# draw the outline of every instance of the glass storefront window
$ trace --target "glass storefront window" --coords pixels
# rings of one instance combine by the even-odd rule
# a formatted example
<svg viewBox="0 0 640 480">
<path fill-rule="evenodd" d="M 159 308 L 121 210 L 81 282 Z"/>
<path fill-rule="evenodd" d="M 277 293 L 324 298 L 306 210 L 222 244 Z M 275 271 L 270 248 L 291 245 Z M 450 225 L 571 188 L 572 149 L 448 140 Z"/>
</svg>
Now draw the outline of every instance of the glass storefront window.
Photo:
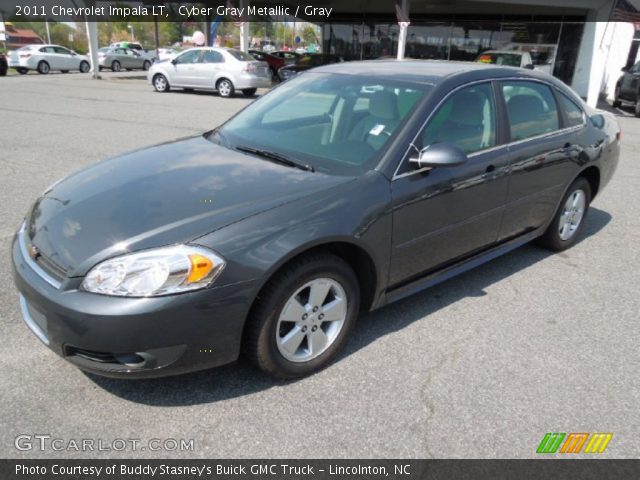
<svg viewBox="0 0 640 480">
<path fill-rule="evenodd" d="M 405 54 L 406 58 L 473 61 L 483 52 L 489 50 L 521 51 L 529 53 L 536 69 L 555 75 L 567 83 L 571 83 L 584 23 L 566 22 L 465 21 L 426 22 L 415 19 L 408 28 Z M 346 60 L 363 60 L 397 56 L 399 26 L 394 22 L 369 22 L 365 19 L 364 23 L 328 23 L 323 25 L 323 46 L 325 52 L 342 56 Z"/>
</svg>

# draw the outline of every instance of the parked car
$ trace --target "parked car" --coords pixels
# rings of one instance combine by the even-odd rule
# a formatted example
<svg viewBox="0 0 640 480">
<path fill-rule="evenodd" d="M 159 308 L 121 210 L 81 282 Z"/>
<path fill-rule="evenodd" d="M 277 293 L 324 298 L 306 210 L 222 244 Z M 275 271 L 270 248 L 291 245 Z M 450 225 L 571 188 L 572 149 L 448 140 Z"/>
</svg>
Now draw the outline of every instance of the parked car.
<svg viewBox="0 0 640 480">
<path fill-rule="evenodd" d="M 459 274 L 536 239 L 553 251 L 563 251 L 579 241 L 591 200 L 602 192 L 616 170 L 620 148 L 620 129 L 613 115 L 590 108 L 560 80 L 534 71 L 465 63 L 395 60 L 321 66 L 270 91 L 212 132 L 143 149 L 92 165 L 54 184 L 35 201 L 12 243 L 12 264 L 24 320 L 32 331 L 52 350 L 80 368 L 101 375 L 127 377 L 161 376 L 217 366 L 236 360 L 241 352 L 264 371 L 286 379 L 315 372 L 336 357 L 361 311 L 373 310 Z M 582 275 L 596 275 L 584 258 Z M 198 49 L 184 54 L 207 53 L 214 49 Z"/>
<path fill-rule="evenodd" d="M 324 54 L 307 54 L 299 57 L 294 64 L 287 65 L 279 69 L 278 74 L 281 81 L 287 80 L 299 73 L 319 66 L 342 62 L 344 61 L 342 57 L 336 55 Z"/>
<path fill-rule="evenodd" d="M 533 62 L 529 53 L 524 51 L 509 51 L 489 50 L 480 54 L 476 59 L 477 62 L 502 66 L 508 66 L 534 69 Z"/>
<path fill-rule="evenodd" d="M 9 59 L 9 67 L 13 68 L 21 74 L 26 74 L 30 70 L 35 70 L 42 74 L 47 74 L 52 71 L 59 71 L 66 73 L 72 70 L 76 70 L 85 73 L 90 71 L 90 63 L 87 56 L 78 54 L 75 52 L 59 45 L 45 45 L 37 44 L 35 45 L 27 45 L 11 52 Z"/>
<path fill-rule="evenodd" d="M 6 76 L 8 71 L 8 64 L 7 59 L 4 53 L 0 52 L 0 76 Z"/>
<path fill-rule="evenodd" d="M 257 61 L 249 54 L 238 50 L 232 49 L 208 47 L 199 47 L 186 50 L 173 59 L 157 62 L 150 68 L 147 77 L 152 86 L 159 92 L 167 92 L 172 88 L 211 90 L 217 90 L 222 97 L 232 97 L 236 90 L 240 90 L 246 96 L 253 96 L 258 88 L 272 86 L 267 63 Z"/>
<path fill-rule="evenodd" d="M 119 72 L 123 68 L 127 70 L 140 69 L 147 71 L 152 66 L 152 61 L 147 57 L 142 55 L 136 51 L 129 48 L 115 47 L 107 47 L 109 48 L 99 50 L 98 55 L 99 67 L 101 71 L 104 68 L 108 68 L 115 72 Z"/>
<path fill-rule="evenodd" d="M 136 51 L 140 55 L 149 59 L 152 63 L 158 59 L 156 56 L 156 49 L 154 48 L 145 49 L 140 43 L 124 41 L 125 42 L 116 42 L 111 44 L 110 47 L 115 48 L 127 48 Z"/>
<path fill-rule="evenodd" d="M 261 51 L 255 50 L 249 50 L 248 53 L 253 56 L 256 60 L 264 62 L 268 64 L 270 70 L 271 76 L 273 80 L 279 80 L 278 74 L 278 70 L 285 65 L 285 61 L 281 58 Z"/>
<path fill-rule="evenodd" d="M 178 55 L 180 51 L 176 49 L 172 48 L 162 48 L 158 49 L 158 59 L 160 60 L 164 60 L 171 59 Z"/>
<path fill-rule="evenodd" d="M 264 40 L 260 42 L 260 49 L 265 52 L 270 53 L 276 51 L 276 46 L 272 41 L 268 40 Z"/>
<path fill-rule="evenodd" d="M 615 88 L 613 107 L 619 108 L 624 105 L 633 106 L 636 117 L 640 117 L 640 62 L 639 62 L 629 68 L 623 68 L 623 74 L 618 81 Z"/>
<path fill-rule="evenodd" d="M 286 51 L 280 50 L 282 51 L 275 51 L 271 53 L 273 55 L 284 60 L 285 64 L 287 65 L 295 63 L 296 61 L 300 56 L 300 55 L 293 51 Z"/>
</svg>

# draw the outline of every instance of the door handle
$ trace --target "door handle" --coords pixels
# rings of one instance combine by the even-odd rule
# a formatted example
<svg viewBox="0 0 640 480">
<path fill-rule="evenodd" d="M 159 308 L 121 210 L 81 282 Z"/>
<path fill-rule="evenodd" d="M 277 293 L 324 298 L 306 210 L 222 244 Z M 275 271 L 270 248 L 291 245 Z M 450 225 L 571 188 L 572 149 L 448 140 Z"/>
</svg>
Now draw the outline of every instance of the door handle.
<svg viewBox="0 0 640 480">
<path fill-rule="evenodd" d="M 495 172 L 495 167 L 494 165 L 490 165 L 486 167 L 485 173 L 490 173 Z"/>
</svg>

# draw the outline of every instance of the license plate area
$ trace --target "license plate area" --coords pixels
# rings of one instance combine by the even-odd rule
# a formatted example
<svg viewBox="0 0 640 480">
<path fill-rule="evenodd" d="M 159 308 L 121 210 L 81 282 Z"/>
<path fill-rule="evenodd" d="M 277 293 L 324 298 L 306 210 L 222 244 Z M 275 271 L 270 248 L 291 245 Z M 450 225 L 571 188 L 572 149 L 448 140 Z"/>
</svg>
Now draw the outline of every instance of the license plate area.
<svg viewBox="0 0 640 480">
<path fill-rule="evenodd" d="M 20 299 L 20 303 L 22 315 L 25 322 L 30 329 L 44 344 L 49 345 L 48 332 L 48 322 L 46 316 L 27 302 L 25 298 L 21 294 Z"/>
</svg>

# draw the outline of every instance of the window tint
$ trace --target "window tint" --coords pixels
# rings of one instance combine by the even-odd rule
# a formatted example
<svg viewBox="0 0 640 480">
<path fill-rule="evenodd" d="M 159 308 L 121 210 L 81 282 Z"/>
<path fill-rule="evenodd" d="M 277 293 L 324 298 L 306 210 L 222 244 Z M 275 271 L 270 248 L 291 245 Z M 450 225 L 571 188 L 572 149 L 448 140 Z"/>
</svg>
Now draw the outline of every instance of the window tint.
<svg viewBox="0 0 640 480">
<path fill-rule="evenodd" d="M 562 109 L 564 110 L 567 118 L 567 127 L 571 127 L 580 125 L 584 124 L 583 113 L 580 107 L 566 96 L 560 93 L 558 96 Z"/>
<path fill-rule="evenodd" d="M 70 51 L 65 48 L 61 47 L 53 47 L 55 51 L 55 53 L 60 54 L 69 55 L 70 53 Z"/>
<path fill-rule="evenodd" d="M 177 57 L 176 61 L 179 64 L 194 63 L 198 63 L 199 58 L 200 54 L 200 50 L 190 50 Z"/>
<path fill-rule="evenodd" d="M 55 51 L 53 47 L 44 47 L 40 49 L 40 52 L 47 53 L 55 53 Z"/>
<path fill-rule="evenodd" d="M 232 56 L 238 60 L 243 61 L 253 61 L 255 60 L 252 56 L 245 52 L 233 49 L 227 49 L 227 52 L 232 55 Z"/>
<path fill-rule="evenodd" d="M 464 88 L 450 95 L 431 119 L 421 135 L 422 148 L 435 143 L 448 143 L 458 146 L 467 153 L 470 153 L 491 147 L 496 145 L 496 133 L 495 106 L 490 84 L 486 83 Z"/>
<path fill-rule="evenodd" d="M 219 63 L 224 62 L 224 59 L 221 53 L 212 50 L 208 50 L 204 52 L 202 62 L 205 63 Z"/>
<path fill-rule="evenodd" d="M 532 137 L 554 131 L 559 129 L 559 122 L 557 108 L 550 88 L 543 84 L 535 82 L 516 81 L 512 82 L 505 82 L 501 85 L 506 104 L 510 124 L 511 140 L 515 141 Z"/>
</svg>

